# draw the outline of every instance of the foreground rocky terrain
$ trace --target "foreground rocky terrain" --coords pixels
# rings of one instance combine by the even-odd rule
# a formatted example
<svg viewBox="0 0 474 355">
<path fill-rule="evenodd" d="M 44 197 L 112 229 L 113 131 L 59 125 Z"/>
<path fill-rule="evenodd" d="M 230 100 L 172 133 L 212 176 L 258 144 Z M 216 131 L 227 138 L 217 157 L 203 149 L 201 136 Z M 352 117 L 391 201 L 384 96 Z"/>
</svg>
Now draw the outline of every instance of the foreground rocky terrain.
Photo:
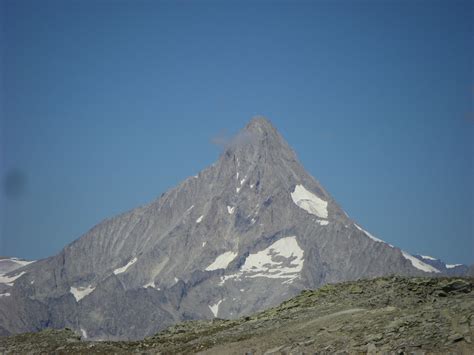
<svg viewBox="0 0 474 355">
<path fill-rule="evenodd" d="M 7 354 L 28 353 L 178 353 L 235 354 L 310 353 L 314 352 L 327 353 L 339 352 L 354 353 L 371 353 L 386 352 L 428 354 L 435 353 L 474 354 L 474 278 L 411 278 L 394 276 L 328 285 L 314 291 L 306 291 L 274 308 L 249 316 L 233 320 L 191 321 L 180 323 L 142 341 L 96 342 L 84 341 L 71 330 L 44 330 L 38 333 L 32 333 L 0 338 L 0 352 Z"/>
</svg>

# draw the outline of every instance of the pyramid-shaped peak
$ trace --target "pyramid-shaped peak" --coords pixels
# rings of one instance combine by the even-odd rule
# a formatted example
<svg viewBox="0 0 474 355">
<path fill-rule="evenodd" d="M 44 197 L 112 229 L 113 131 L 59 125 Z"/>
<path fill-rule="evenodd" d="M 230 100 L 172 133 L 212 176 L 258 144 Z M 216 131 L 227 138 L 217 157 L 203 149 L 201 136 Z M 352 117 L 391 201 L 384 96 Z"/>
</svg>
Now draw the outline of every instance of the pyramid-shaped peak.
<svg viewBox="0 0 474 355">
<path fill-rule="evenodd" d="M 287 145 L 283 138 L 278 131 L 273 125 L 270 120 L 263 116 L 254 116 L 240 133 L 244 136 L 248 136 L 253 138 L 251 140 L 260 145 L 277 144 L 282 145 L 280 144 Z"/>
<path fill-rule="evenodd" d="M 234 139 L 231 145 L 231 148 L 246 146 L 252 146 L 255 150 L 260 150 L 270 146 L 274 149 L 289 149 L 287 144 L 277 130 L 273 125 L 270 120 L 262 116 L 254 116 L 247 124 L 244 129 L 240 131 L 238 135 Z"/>
<path fill-rule="evenodd" d="M 262 116 L 256 116 L 249 121 L 243 130 L 238 133 L 227 147 L 225 152 L 228 157 L 235 155 L 242 161 L 255 161 L 261 158 L 262 164 L 278 166 L 281 160 L 296 160 L 296 156 L 288 144 L 269 120 Z"/>
<path fill-rule="evenodd" d="M 270 133 L 275 133 L 276 131 L 275 127 L 274 127 L 270 121 L 270 120 L 263 116 L 254 116 L 246 126 L 246 130 L 253 132 L 267 133 L 272 132 Z"/>
</svg>

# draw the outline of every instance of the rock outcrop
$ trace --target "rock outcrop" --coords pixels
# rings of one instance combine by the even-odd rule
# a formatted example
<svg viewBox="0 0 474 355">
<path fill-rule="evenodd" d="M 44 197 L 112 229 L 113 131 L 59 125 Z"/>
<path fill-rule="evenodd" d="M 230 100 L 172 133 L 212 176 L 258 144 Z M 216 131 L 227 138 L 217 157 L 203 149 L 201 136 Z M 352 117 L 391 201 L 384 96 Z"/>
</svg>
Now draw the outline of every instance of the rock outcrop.
<svg viewBox="0 0 474 355">
<path fill-rule="evenodd" d="M 386 277 L 375 279 L 326 285 L 315 291 L 306 290 L 277 307 L 249 316 L 234 320 L 190 321 L 178 324 L 165 330 L 154 336 L 135 342 L 91 342 L 82 340 L 71 330 L 47 330 L 37 333 L 19 335 L 0 339 L 0 352 L 15 353 L 50 353 L 57 351 L 64 353 L 173 353 L 233 354 L 330 353 L 339 353 L 454 354 L 474 354 L 474 279 L 448 278 L 420 278 Z"/>
</svg>

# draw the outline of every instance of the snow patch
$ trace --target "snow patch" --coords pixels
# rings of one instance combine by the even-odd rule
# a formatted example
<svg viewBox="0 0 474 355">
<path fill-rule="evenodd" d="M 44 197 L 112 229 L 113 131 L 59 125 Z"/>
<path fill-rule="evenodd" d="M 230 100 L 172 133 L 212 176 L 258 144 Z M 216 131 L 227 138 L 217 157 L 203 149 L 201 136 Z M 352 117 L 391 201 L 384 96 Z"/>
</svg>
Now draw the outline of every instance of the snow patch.
<svg viewBox="0 0 474 355">
<path fill-rule="evenodd" d="M 459 266 L 461 266 L 464 264 L 447 264 L 445 265 L 447 269 L 451 269 Z"/>
<path fill-rule="evenodd" d="M 202 247 L 204 247 L 207 243 L 207 241 L 206 241 L 202 243 Z"/>
<path fill-rule="evenodd" d="M 401 251 L 404 258 L 410 261 L 412 265 L 416 268 L 425 272 L 434 273 L 440 273 L 440 271 L 432 266 L 425 263 L 416 258 L 409 254 L 404 251 Z"/>
<path fill-rule="evenodd" d="M 176 276 L 174 279 L 174 280 L 176 284 L 179 280 Z"/>
<path fill-rule="evenodd" d="M 26 273 L 27 272 L 23 271 L 22 272 L 16 275 L 12 276 L 7 276 L 3 274 L 0 274 L 0 284 L 5 284 L 9 286 L 13 286 L 15 280 L 17 279 Z"/>
<path fill-rule="evenodd" d="M 12 295 L 9 293 L 2 293 L 1 295 L 0 293 L 0 297 L 8 297 Z"/>
<path fill-rule="evenodd" d="M 228 279 L 236 279 L 240 280 L 243 277 L 253 278 L 258 277 L 263 277 L 273 279 L 286 279 L 285 283 L 290 283 L 299 277 L 303 268 L 304 258 L 303 259 L 304 251 L 299 247 L 295 236 L 281 238 L 265 249 L 256 253 L 249 254 L 238 273 L 221 277 L 221 282 L 218 284 L 222 286 Z"/>
<path fill-rule="evenodd" d="M 184 212 L 186 213 L 190 212 L 194 207 L 194 205 L 192 205 Z"/>
<path fill-rule="evenodd" d="M 150 288 L 155 288 L 156 286 L 154 281 L 152 281 L 142 286 L 143 288 L 147 288 L 152 287 Z"/>
<path fill-rule="evenodd" d="M 421 255 L 419 256 L 423 258 L 423 259 L 435 261 L 439 259 L 434 258 L 430 256 L 427 256 Z"/>
<path fill-rule="evenodd" d="M 196 218 L 196 223 L 200 223 L 202 220 L 204 216 L 205 215 L 201 215 L 197 220 Z"/>
<path fill-rule="evenodd" d="M 129 261 L 125 266 L 118 268 L 113 271 L 113 273 L 117 275 L 118 274 L 123 273 L 132 265 L 137 261 L 137 258 L 135 257 Z"/>
<path fill-rule="evenodd" d="M 384 241 L 378 238 L 377 238 L 362 228 L 358 225 L 354 223 L 355 227 L 361 231 L 368 237 L 373 240 L 377 242 L 385 243 Z"/>
<path fill-rule="evenodd" d="M 316 222 L 320 224 L 321 226 L 325 226 L 329 224 L 329 221 L 325 220 L 317 220 Z"/>
<path fill-rule="evenodd" d="M 31 261 L 23 260 L 15 257 L 8 259 L 22 266 L 25 266 L 30 264 L 36 262 L 36 260 Z"/>
<path fill-rule="evenodd" d="M 246 273 L 258 273 L 254 275 L 247 275 L 250 277 L 254 277 L 261 276 L 275 278 L 291 278 L 295 275 L 288 275 L 298 273 L 302 270 L 304 260 L 303 255 L 304 251 L 300 248 L 294 236 L 280 239 L 262 251 L 249 255 L 241 269 L 242 272 Z M 289 266 L 284 267 L 283 262 L 273 260 L 277 256 L 292 260 Z M 267 275 L 264 273 L 271 273 L 271 275 Z"/>
<path fill-rule="evenodd" d="M 90 285 L 86 287 L 71 287 L 70 290 L 71 293 L 75 298 L 78 303 L 80 300 L 88 295 L 95 290 L 95 287 L 92 287 L 92 285 Z"/>
<path fill-rule="evenodd" d="M 368 237 L 374 241 L 377 242 L 383 243 L 388 245 L 393 248 L 394 248 L 394 246 L 390 244 L 389 244 L 382 240 L 378 238 L 377 238 L 362 228 L 356 224 L 354 222 L 355 227 L 361 231 Z"/>
<path fill-rule="evenodd" d="M 87 339 L 88 335 L 87 337 L 87 333 L 85 329 L 81 328 L 80 331 L 81 329 L 82 338 Z"/>
<path fill-rule="evenodd" d="M 236 193 L 240 193 L 238 192 L 242 189 L 239 187 L 236 188 Z"/>
<path fill-rule="evenodd" d="M 227 206 L 227 210 L 229 214 L 233 214 L 233 213 L 235 209 L 235 207 Z"/>
<path fill-rule="evenodd" d="M 307 190 L 301 185 L 296 185 L 294 190 L 291 194 L 291 198 L 296 205 L 309 213 L 321 218 L 328 218 L 327 202 L 321 199 L 314 194 Z"/>
<path fill-rule="evenodd" d="M 209 307 L 215 318 L 216 316 L 217 318 L 219 307 L 219 306 L 223 300 L 219 300 L 218 302 L 213 305 L 209 305 L 208 307 Z"/>
<path fill-rule="evenodd" d="M 237 255 L 238 254 L 231 251 L 227 251 L 229 252 L 225 252 L 217 257 L 213 263 L 208 266 L 208 267 L 204 270 L 209 271 L 220 269 L 226 269 L 227 267 Z"/>
</svg>

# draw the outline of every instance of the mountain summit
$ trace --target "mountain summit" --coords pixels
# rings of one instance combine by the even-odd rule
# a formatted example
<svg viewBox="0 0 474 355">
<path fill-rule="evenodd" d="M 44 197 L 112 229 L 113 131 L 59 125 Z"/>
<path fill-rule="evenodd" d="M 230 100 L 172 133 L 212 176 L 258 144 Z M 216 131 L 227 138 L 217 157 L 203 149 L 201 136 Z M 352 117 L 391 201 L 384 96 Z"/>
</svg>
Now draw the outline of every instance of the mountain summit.
<svg viewBox="0 0 474 355">
<path fill-rule="evenodd" d="M 225 148 L 218 161 L 195 176 L 190 177 L 151 203 L 102 222 L 54 256 L 23 266 L 0 277 L 0 335 L 40 330 L 47 327 L 75 329 L 88 339 L 140 339 L 181 320 L 240 317 L 273 306 L 305 289 L 318 287 L 327 283 L 396 273 L 406 275 L 434 275 L 440 273 L 438 269 L 371 235 L 350 219 L 322 186 L 305 171 L 291 148 L 267 119 L 260 117 L 253 119 Z"/>
</svg>

